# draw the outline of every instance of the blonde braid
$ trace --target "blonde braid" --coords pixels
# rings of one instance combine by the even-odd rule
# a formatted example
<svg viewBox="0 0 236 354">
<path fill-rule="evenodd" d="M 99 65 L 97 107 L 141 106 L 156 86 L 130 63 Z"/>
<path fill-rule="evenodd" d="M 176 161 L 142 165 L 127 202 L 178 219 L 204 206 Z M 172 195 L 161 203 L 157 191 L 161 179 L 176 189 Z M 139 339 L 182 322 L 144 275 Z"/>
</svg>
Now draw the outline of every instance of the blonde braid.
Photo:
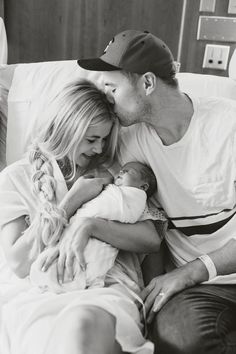
<svg viewBox="0 0 236 354">
<path fill-rule="evenodd" d="M 65 213 L 65 211 L 59 208 L 56 203 L 56 197 L 55 193 L 56 189 L 56 181 L 53 175 L 53 168 L 50 159 L 42 152 L 37 144 L 34 144 L 29 154 L 29 160 L 32 166 L 32 176 L 33 190 L 36 195 L 38 195 L 40 203 L 40 208 L 31 225 L 30 226 L 31 234 L 35 241 L 32 251 L 32 255 L 36 255 L 42 251 L 45 246 L 55 245 L 58 241 L 64 228 L 67 224 L 67 219 Z"/>
</svg>

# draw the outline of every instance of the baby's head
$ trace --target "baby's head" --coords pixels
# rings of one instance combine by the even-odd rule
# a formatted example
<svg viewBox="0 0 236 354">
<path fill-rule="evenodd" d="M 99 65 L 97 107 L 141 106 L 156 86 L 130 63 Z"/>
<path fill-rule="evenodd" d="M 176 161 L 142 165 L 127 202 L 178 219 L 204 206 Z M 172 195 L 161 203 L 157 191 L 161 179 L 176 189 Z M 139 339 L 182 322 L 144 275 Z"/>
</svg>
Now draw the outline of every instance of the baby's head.
<svg viewBox="0 0 236 354">
<path fill-rule="evenodd" d="M 114 182 L 116 186 L 129 186 L 138 188 L 143 190 L 147 193 L 147 197 L 149 197 L 156 191 L 157 187 L 156 179 L 154 174 L 152 170 L 146 165 L 142 163 L 138 162 L 129 162 L 124 165 L 120 171 Z"/>
</svg>

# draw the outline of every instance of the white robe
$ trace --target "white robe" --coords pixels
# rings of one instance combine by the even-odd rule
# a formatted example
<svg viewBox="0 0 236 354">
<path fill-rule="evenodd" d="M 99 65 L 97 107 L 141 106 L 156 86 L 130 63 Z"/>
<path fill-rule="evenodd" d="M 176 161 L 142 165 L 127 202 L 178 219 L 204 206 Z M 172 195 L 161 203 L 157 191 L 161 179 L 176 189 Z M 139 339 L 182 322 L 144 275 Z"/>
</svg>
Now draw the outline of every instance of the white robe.
<svg viewBox="0 0 236 354">
<path fill-rule="evenodd" d="M 101 288 L 81 290 L 59 294 L 47 291 L 43 292 L 37 287 L 32 286 L 28 278 L 18 279 L 8 266 L 3 254 L 0 255 L 0 286 L 1 312 L 0 343 L 0 354 L 44 354 L 48 342 L 52 335 L 54 327 L 66 312 L 71 310 L 76 311 L 81 306 L 87 305 L 96 306 L 106 311 L 114 316 L 116 320 L 116 339 L 121 346 L 123 351 L 139 354 L 153 354 L 153 344 L 144 338 L 142 333 L 143 329 L 138 309 L 133 300 L 138 296 L 142 282 L 139 256 L 128 252 L 120 251 L 113 268 L 115 276 L 108 286 Z M 30 167 L 26 160 L 21 160 L 3 170 L 0 174 L 0 227 L 5 224 L 23 215 L 28 215 L 32 220 L 38 208 L 37 200 L 30 188 Z M 54 174 L 57 180 L 57 193 L 58 203 L 67 191 L 66 183 L 55 160 L 53 164 Z M 58 340 L 60 346 L 60 337 Z"/>
</svg>

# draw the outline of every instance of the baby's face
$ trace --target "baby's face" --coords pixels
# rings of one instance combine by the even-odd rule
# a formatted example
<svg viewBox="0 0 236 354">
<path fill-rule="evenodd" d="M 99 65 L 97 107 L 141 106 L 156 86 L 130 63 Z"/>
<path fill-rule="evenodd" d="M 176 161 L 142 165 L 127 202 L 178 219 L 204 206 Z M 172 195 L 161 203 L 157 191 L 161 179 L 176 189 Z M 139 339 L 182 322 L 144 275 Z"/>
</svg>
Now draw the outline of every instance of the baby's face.
<svg viewBox="0 0 236 354">
<path fill-rule="evenodd" d="M 132 162 L 125 164 L 120 171 L 114 182 L 116 186 L 130 186 L 135 187 L 140 189 L 143 184 L 144 180 L 143 182 L 141 175 L 141 166 L 142 165 L 137 162 Z"/>
</svg>

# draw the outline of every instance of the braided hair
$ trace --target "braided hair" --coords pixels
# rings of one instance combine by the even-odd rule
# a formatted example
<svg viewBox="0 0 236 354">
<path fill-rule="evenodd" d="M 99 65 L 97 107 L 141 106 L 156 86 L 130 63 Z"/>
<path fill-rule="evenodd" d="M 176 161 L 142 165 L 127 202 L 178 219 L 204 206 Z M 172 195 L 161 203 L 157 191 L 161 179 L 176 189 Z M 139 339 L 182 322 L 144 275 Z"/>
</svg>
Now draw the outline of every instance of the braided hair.
<svg viewBox="0 0 236 354">
<path fill-rule="evenodd" d="M 53 162 L 56 159 L 67 182 L 73 181 L 76 173 L 76 152 L 79 144 L 85 136 L 88 127 L 98 125 L 103 122 L 113 122 L 110 134 L 106 140 L 102 153 L 91 160 L 87 167 L 80 170 L 80 176 L 88 170 L 103 165 L 109 166 L 116 156 L 116 150 L 119 128 L 118 121 L 104 93 L 93 84 L 86 80 L 69 83 L 55 98 L 48 109 L 46 124 L 41 130 L 29 149 L 29 159 L 32 169 L 32 187 L 34 194 L 38 197 L 39 205 L 36 215 L 27 231 L 34 240 L 31 256 L 34 258 L 42 251 L 45 246 L 54 245 L 58 242 L 64 228 L 67 224 L 67 219 L 65 211 L 60 208 L 57 203 L 56 189 L 57 185 L 53 169 Z"/>
</svg>

